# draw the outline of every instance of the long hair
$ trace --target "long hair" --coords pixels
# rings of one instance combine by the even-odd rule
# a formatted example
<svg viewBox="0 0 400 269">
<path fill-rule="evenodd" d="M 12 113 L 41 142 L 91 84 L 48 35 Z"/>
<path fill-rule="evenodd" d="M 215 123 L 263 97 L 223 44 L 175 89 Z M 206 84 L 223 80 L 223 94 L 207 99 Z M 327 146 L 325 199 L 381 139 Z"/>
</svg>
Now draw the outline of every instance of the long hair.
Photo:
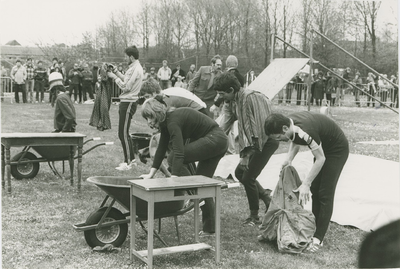
<svg viewBox="0 0 400 269">
<path fill-rule="evenodd" d="M 154 98 L 150 98 L 143 103 L 142 110 L 142 117 L 147 120 L 148 119 L 153 119 L 157 122 L 160 123 L 164 121 L 166 119 L 167 107 L 165 103 L 162 103 Z"/>
</svg>

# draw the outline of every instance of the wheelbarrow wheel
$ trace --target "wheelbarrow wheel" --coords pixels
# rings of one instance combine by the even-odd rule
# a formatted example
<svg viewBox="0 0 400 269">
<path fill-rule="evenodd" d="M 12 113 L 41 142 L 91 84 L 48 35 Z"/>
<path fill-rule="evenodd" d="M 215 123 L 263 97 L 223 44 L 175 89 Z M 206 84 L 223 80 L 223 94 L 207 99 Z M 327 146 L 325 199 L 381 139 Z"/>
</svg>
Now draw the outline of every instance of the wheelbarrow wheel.
<svg viewBox="0 0 400 269">
<path fill-rule="evenodd" d="M 117 247 L 123 244 L 126 239 L 128 232 L 128 226 L 127 222 L 122 224 L 114 225 L 101 228 L 97 228 L 90 230 L 84 232 L 84 236 L 87 243 L 90 247 L 103 246 L 107 244 L 111 244 Z M 86 221 L 87 225 L 98 224 L 107 208 L 108 207 L 103 207 L 89 215 Z M 111 222 L 119 220 L 126 219 L 122 212 L 117 209 L 112 207 L 110 211 L 104 220 L 104 223 Z"/>
<path fill-rule="evenodd" d="M 11 173 L 14 178 L 19 180 L 20 179 L 34 178 L 37 174 L 40 166 L 38 162 L 31 162 L 33 163 L 29 163 L 17 164 L 11 165 Z M 29 152 L 21 152 L 17 154 L 10 160 L 13 162 L 21 161 L 25 161 L 36 160 L 37 158 L 33 153 Z M 24 157 L 21 160 L 21 156 L 25 153 Z"/>
</svg>

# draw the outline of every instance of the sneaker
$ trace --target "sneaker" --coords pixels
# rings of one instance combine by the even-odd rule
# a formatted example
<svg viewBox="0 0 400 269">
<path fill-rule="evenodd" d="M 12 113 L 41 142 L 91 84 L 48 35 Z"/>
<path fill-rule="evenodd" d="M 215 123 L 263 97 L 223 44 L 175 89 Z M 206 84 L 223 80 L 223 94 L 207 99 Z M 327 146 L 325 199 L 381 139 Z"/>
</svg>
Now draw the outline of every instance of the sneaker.
<svg viewBox="0 0 400 269">
<path fill-rule="evenodd" d="M 73 103 L 78 104 L 78 102 L 76 101 Z"/>
<path fill-rule="evenodd" d="M 247 226 L 253 226 L 260 225 L 261 223 L 260 219 L 258 218 L 260 217 L 254 218 L 256 217 L 250 217 L 246 219 L 242 224 L 242 225 Z"/>
</svg>

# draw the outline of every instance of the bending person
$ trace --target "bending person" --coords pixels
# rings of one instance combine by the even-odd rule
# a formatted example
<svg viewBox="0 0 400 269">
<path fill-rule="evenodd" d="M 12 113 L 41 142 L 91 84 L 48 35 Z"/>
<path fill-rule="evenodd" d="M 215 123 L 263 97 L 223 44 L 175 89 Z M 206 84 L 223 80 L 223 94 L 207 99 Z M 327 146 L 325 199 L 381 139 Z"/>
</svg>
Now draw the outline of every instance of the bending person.
<svg viewBox="0 0 400 269">
<path fill-rule="evenodd" d="M 143 105 L 142 114 L 151 128 L 160 130 L 161 134 L 159 145 L 157 149 L 152 167 L 149 174 L 140 176 L 145 179 L 153 177 L 159 168 L 168 148 L 170 141 L 172 145 L 172 167 L 171 172 L 172 176 L 188 176 L 187 169 L 184 169 L 184 164 L 190 163 L 198 161 L 196 172 L 197 175 L 203 175 L 212 178 L 219 162 L 226 152 L 228 146 L 227 137 L 215 121 L 194 109 L 188 108 L 167 109 L 167 105 L 153 98 L 146 101 Z M 214 200 L 211 198 L 205 199 L 205 204 L 201 207 L 202 213 L 203 230 L 200 235 L 214 235 L 215 229 Z M 191 143 L 184 145 L 187 139 L 191 139 Z"/>
<path fill-rule="evenodd" d="M 304 205 L 309 200 L 310 190 L 312 195 L 312 211 L 316 219 L 316 230 L 313 239 L 307 250 L 315 253 L 321 246 L 330 222 L 333 210 L 334 198 L 336 186 L 340 175 L 349 155 L 349 147 L 347 139 L 339 126 L 331 119 L 325 115 L 309 112 L 299 112 L 290 115 L 287 117 L 281 114 L 271 114 L 265 122 L 265 131 L 267 135 L 277 140 L 284 141 L 291 141 L 286 161 L 283 163 L 283 167 L 290 165 L 292 161 L 298 152 L 301 145 L 308 146 L 314 156 L 314 163 L 309 173 L 296 192 L 299 192 L 299 202 Z"/>
</svg>

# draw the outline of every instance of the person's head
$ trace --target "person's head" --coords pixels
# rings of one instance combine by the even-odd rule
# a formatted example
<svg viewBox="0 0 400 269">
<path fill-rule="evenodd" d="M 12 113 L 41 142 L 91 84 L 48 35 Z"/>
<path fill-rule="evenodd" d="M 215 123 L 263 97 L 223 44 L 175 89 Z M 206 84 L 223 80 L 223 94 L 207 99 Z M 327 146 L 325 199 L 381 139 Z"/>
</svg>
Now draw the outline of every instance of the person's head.
<svg viewBox="0 0 400 269">
<path fill-rule="evenodd" d="M 58 63 L 60 67 L 63 67 L 64 66 L 64 62 L 60 60 L 59 59 Z"/>
<path fill-rule="evenodd" d="M 265 121 L 264 126 L 264 130 L 266 134 L 267 135 L 273 139 L 281 141 L 288 141 L 292 135 L 292 131 L 290 127 L 291 123 L 290 119 L 282 114 L 278 113 L 273 113 L 269 115 Z"/>
<path fill-rule="evenodd" d="M 16 66 L 19 67 L 22 65 L 21 60 L 17 59 L 16 62 Z"/>
<path fill-rule="evenodd" d="M 151 67 L 150 70 L 150 71 L 152 74 L 155 73 L 155 67 Z"/>
<path fill-rule="evenodd" d="M 211 60 L 211 65 L 214 71 L 221 71 L 222 69 L 222 59 L 220 55 L 215 55 Z"/>
<path fill-rule="evenodd" d="M 58 61 L 58 60 L 55 56 L 52 60 L 53 65 L 57 63 Z"/>
<path fill-rule="evenodd" d="M 130 46 L 125 49 L 125 58 L 129 64 L 133 63 L 134 61 L 139 59 L 139 52 L 136 46 Z"/>
<path fill-rule="evenodd" d="M 176 67 L 177 70 L 180 70 L 181 67 L 180 64 L 177 64 Z"/>
<path fill-rule="evenodd" d="M 101 83 L 102 79 L 102 76 L 99 74 L 97 77 L 97 81 Z"/>
<path fill-rule="evenodd" d="M 142 110 L 142 116 L 147 122 L 150 128 L 155 129 L 159 129 L 160 125 L 161 121 L 162 123 L 166 118 L 167 108 L 166 104 L 161 102 L 155 98 L 150 98 L 143 103 Z"/>
<path fill-rule="evenodd" d="M 37 64 L 38 67 L 41 68 L 42 68 L 43 64 L 43 62 L 39 60 Z"/>
<path fill-rule="evenodd" d="M 78 63 L 74 63 L 74 68 L 73 66 L 74 70 L 78 70 L 79 68 L 79 64 Z"/>
<path fill-rule="evenodd" d="M 400 256 L 398 252 L 400 244 L 400 220 L 397 220 L 386 225 L 372 232 L 366 236 L 362 243 L 359 251 L 358 260 L 358 268 L 400 268 Z"/>
<path fill-rule="evenodd" d="M 88 63 L 84 63 L 82 67 L 86 70 L 90 69 L 89 68 L 89 67 Z"/>
<path fill-rule="evenodd" d="M 214 78 L 214 82 L 213 86 L 215 91 L 217 91 L 217 94 L 226 101 L 230 101 L 234 99 L 235 98 L 235 94 L 240 90 L 241 86 L 239 81 L 235 75 L 233 73 L 229 72 L 224 72 L 220 74 L 219 74 Z"/>
<path fill-rule="evenodd" d="M 119 72 L 123 71 L 123 66 L 121 65 L 118 66 L 118 71 L 121 71 Z"/>
<path fill-rule="evenodd" d="M 153 97 L 161 92 L 161 88 L 158 82 L 158 81 L 153 78 L 150 77 L 150 78 L 143 82 L 139 93 L 138 96 L 147 99 Z"/>
<path fill-rule="evenodd" d="M 237 69 L 238 65 L 238 61 L 237 57 L 233 55 L 229 55 L 226 60 L 226 70 Z"/>
<path fill-rule="evenodd" d="M 347 74 L 348 73 L 352 72 L 351 71 L 351 70 L 348 66 L 346 69 Z"/>
<path fill-rule="evenodd" d="M 195 64 L 191 64 L 190 66 L 190 70 L 193 71 L 195 70 Z"/>
<path fill-rule="evenodd" d="M 30 66 L 32 65 L 32 58 L 28 58 L 26 64 Z"/>
<path fill-rule="evenodd" d="M 163 60 L 162 63 L 163 67 L 167 67 L 168 63 L 167 60 Z"/>
</svg>

